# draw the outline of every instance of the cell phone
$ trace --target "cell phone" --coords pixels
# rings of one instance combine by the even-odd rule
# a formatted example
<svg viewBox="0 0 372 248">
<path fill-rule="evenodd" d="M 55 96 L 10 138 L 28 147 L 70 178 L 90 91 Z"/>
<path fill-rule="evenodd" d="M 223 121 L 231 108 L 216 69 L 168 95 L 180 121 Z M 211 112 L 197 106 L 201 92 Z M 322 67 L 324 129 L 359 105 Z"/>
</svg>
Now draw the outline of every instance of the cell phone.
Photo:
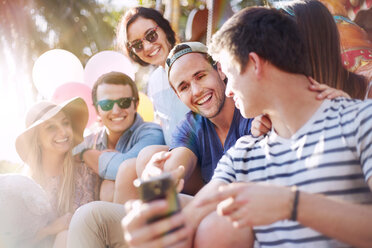
<svg viewBox="0 0 372 248">
<path fill-rule="evenodd" d="M 152 178 L 148 180 L 138 180 L 140 179 L 135 180 L 134 184 L 137 188 L 141 199 L 144 202 L 149 202 L 160 199 L 165 199 L 168 203 L 168 210 L 166 214 L 153 217 L 146 222 L 150 223 L 154 222 L 160 219 L 165 218 L 179 212 L 181 208 L 175 185 L 169 173 L 164 173 L 157 177 Z"/>
</svg>

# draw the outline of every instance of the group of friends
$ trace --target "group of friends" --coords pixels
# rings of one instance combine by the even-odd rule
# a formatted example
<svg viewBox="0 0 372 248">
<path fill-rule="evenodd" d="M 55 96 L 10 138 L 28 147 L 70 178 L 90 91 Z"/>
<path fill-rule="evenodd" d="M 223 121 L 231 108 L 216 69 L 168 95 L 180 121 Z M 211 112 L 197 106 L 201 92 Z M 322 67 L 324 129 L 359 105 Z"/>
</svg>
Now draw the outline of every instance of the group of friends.
<svg viewBox="0 0 372 248">
<path fill-rule="evenodd" d="M 159 67 L 151 74 L 148 84 L 148 95 L 152 101 L 159 124 L 143 121 L 137 110 L 139 99 L 137 87 L 131 78 L 121 72 L 111 72 L 103 75 L 95 82 L 92 92 L 92 99 L 103 128 L 83 138 L 88 116 L 87 104 L 79 97 L 60 104 L 43 101 L 31 107 L 26 117 L 26 128 L 16 139 L 17 152 L 30 169 L 31 178 L 17 175 L 0 176 L 0 190 L 6 192 L 0 199 L 2 205 L 1 218 L 12 225 L 0 224 L 0 239 L 9 247 L 288 247 L 371 247 L 372 205 L 372 102 L 365 99 L 369 92 L 368 81 L 362 76 L 347 71 L 342 65 L 338 33 L 334 20 L 326 7 L 316 0 L 302 0 L 284 5 L 279 8 L 253 7 L 241 10 L 232 17 L 217 31 L 208 47 L 198 42 L 187 42 L 176 44 L 176 36 L 169 23 L 159 12 L 150 8 L 136 7 L 126 12 L 118 25 L 117 42 L 133 61 L 143 66 L 150 65 Z M 141 202 L 133 181 L 138 178 L 148 179 L 166 172 L 170 172 L 178 186 L 182 209 L 174 215 L 149 223 L 150 218 L 164 214 L 168 209 L 166 199 L 147 203 Z M 319 24 L 321 28 L 309 29 L 308 20 Z M 15 212 L 15 206 L 23 206 L 22 215 Z"/>
</svg>

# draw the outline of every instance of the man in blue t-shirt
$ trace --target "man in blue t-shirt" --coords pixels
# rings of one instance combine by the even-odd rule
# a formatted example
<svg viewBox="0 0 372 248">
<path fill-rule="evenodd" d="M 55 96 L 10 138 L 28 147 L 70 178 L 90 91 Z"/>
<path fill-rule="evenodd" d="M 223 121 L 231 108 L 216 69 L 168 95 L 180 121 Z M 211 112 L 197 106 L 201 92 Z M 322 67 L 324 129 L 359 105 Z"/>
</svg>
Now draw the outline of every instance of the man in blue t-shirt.
<svg viewBox="0 0 372 248">
<path fill-rule="evenodd" d="M 233 99 L 225 97 L 226 81 L 227 79 L 221 70 L 219 63 L 215 63 L 207 53 L 207 48 L 204 44 L 197 42 L 187 42 L 180 44 L 173 48 L 168 57 L 166 64 L 166 71 L 168 75 L 170 85 L 184 104 L 191 110 L 186 116 L 184 120 L 180 122 L 173 134 L 169 155 L 165 155 L 167 158 L 160 163 L 165 171 L 170 171 L 176 169 L 178 165 L 183 165 L 185 169 L 184 177 L 185 181 L 184 193 L 195 194 L 202 186 L 210 181 L 217 163 L 222 156 L 230 147 L 234 145 L 237 139 L 242 136 L 250 133 L 252 119 L 245 119 L 235 107 Z M 149 147 L 139 154 L 137 161 L 137 165 L 144 165 L 148 163 L 143 161 L 141 155 L 145 153 L 152 154 L 156 151 L 168 150 L 168 147 L 164 146 L 159 148 Z M 147 171 L 153 171 L 151 168 L 146 168 L 142 177 L 146 177 Z M 149 167 L 151 167 L 153 163 L 149 163 Z M 149 154 L 143 157 L 149 157 Z"/>
</svg>

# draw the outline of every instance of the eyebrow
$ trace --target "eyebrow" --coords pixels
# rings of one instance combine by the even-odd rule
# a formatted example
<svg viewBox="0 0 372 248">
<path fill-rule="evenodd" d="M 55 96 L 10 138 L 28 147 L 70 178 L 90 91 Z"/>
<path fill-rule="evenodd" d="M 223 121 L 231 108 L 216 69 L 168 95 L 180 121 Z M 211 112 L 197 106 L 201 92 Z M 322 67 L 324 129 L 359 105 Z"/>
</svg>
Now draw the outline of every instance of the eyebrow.
<svg viewBox="0 0 372 248">
<path fill-rule="evenodd" d="M 201 70 L 200 70 L 196 72 L 192 75 L 192 78 L 195 78 L 198 74 L 208 71 L 205 69 Z M 185 83 L 187 82 L 184 80 L 182 81 L 178 84 L 176 86 L 177 91 L 178 89 L 178 88 L 184 84 Z"/>
</svg>

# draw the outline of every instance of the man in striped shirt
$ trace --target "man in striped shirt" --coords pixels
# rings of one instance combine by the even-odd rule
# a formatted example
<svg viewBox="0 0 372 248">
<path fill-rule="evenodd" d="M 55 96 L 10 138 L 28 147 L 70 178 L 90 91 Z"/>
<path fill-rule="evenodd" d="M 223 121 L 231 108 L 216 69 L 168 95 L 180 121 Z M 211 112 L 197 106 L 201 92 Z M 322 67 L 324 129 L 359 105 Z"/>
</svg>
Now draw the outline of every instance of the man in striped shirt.
<svg viewBox="0 0 372 248">
<path fill-rule="evenodd" d="M 338 98 L 331 100 L 315 101 L 312 93 L 307 90 L 310 80 L 307 76 L 302 43 L 294 21 L 275 10 L 263 8 L 251 8 L 239 12 L 220 29 L 213 39 L 210 51 L 215 60 L 220 61 L 222 69 L 229 79 L 225 95 L 233 98 L 242 115 L 247 118 L 267 113 L 272 122 L 272 131 L 264 137 L 256 138 L 244 135 L 221 159 L 210 183 L 199 192 L 194 201 L 187 206 L 206 208 L 217 204 L 217 213 L 228 218 L 236 228 L 251 228 L 250 232 L 262 247 L 372 247 L 372 130 L 372 102 Z M 210 215 L 202 220 L 196 233 L 195 240 L 201 239 L 205 247 L 218 243 L 218 238 L 209 239 L 205 233 L 212 234 L 218 222 L 216 215 Z M 195 218 L 194 223 L 200 221 L 206 214 Z"/>
</svg>

